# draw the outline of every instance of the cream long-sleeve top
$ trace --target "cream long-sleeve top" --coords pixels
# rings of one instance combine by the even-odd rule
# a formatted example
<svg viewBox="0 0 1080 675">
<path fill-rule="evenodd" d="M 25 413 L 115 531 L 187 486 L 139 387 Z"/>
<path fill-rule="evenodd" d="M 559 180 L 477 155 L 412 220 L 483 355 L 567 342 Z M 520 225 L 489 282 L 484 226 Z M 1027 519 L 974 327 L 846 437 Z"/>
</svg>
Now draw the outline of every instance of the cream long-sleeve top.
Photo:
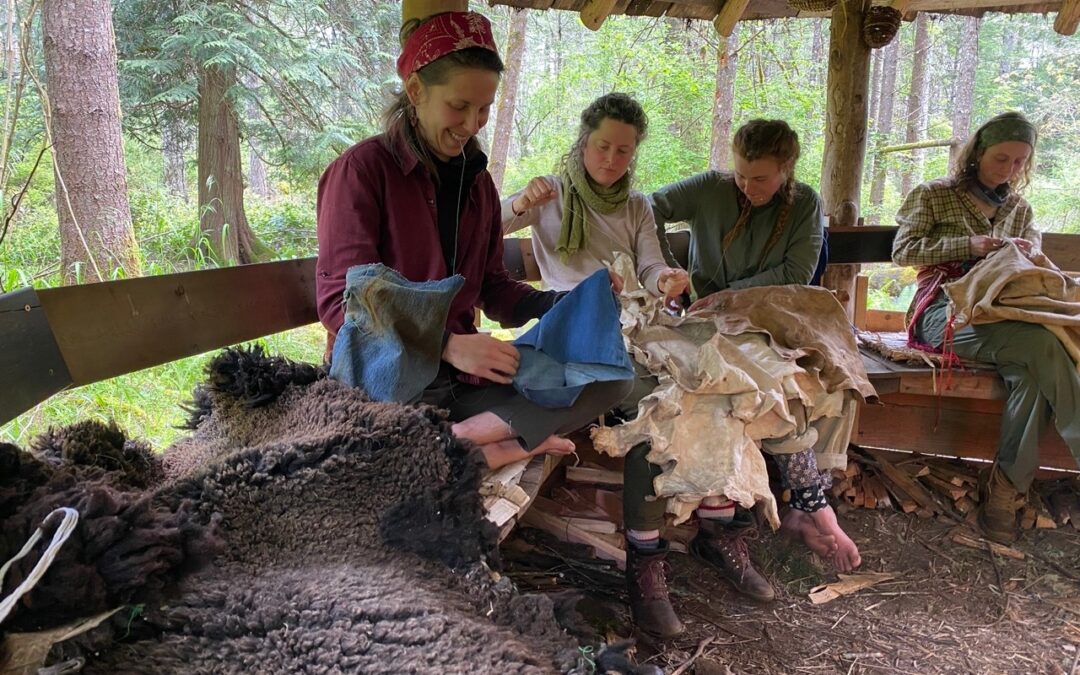
<svg viewBox="0 0 1080 675">
<path fill-rule="evenodd" d="M 533 249 L 545 287 L 560 291 L 570 290 L 593 273 L 613 261 L 617 252 L 627 253 L 635 261 L 639 282 L 652 293 L 659 295 L 658 283 L 660 274 L 667 268 L 660 246 L 652 209 L 647 197 L 638 191 L 631 191 L 625 204 L 612 213 L 603 214 L 587 206 L 588 238 L 584 248 L 564 259 L 556 249 L 562 226 L 563 203 L 562 184 L 559 176 L 544 176 L 556 189 L 556 198 L 540 206 L 529 209 L 520 215 L 514 215 L 512 203 L 524 190 L 502 199 L 502 222 L 504 233 L 509 233 L 532 226 Z"/>
</svg>

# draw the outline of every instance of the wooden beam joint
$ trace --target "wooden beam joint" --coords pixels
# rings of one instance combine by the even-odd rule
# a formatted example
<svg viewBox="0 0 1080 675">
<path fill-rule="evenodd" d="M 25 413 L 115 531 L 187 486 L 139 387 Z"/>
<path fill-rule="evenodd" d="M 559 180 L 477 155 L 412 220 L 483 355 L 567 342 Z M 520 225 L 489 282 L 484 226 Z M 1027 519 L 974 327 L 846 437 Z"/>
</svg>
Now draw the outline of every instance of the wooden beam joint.
<svg viewBox="0 0 1080 675">
<path fill-rule="evenodd" d="M 617 0 L 588 0 L 580 12 L 580 19 L 587 28 L 593 31 L 598 31 L 614 8 Z"/>
<path fill-rule="evenodd" d="M 1054 26 L 1054 30 L 1058 33 L 1065 36 L 1070 36 L 1074 34 L 1080 24 L 1080 0 L 1063 0 L 1061 7 L 1055 19 Z"/>
<path fill-rule="evenodd" d="M 726 38 L 731 37 L 735 26 L 742 16 L 748 6 L 749 0 L 726 0 L 723 6 L 714 20 L 714 27 L 718 34 Z"/>
</svg>

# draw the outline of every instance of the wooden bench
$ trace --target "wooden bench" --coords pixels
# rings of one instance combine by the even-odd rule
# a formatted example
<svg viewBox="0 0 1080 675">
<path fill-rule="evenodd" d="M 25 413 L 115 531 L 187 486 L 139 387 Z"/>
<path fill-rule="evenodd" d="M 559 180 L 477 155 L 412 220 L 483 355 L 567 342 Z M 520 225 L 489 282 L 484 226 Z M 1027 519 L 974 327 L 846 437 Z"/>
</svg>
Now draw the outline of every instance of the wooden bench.
<svg viewBox="0 0 1080 675">
<path fill-rule="evenodd" d="M 879 404 L 862 405 L 851 442 L 864 446 L 990 460 L 996 452 L 1001 414 L 1006 392 L 1000 377 L 991 368 L 955 370 L 948 374 L 928 367 L 907 365 L 892 362 L 865 349 L 861 349 L 868 375 L 879 395 Z M 829 264 L 889 263 L 897 227 L 865 226 L 861 227 L 834 227 L 829 230 Z M 905 313 L 867 309 L 867 276 L 858 276 L 856 285 L 855 326 L 861 330 L 903 333 Z M 509 238 L 504 241 L 504 260 L 512 275 L 525 281 L 540 281 L 540 273 L 528 238 Z M 1064 270 L 1080 269 L 1080 235 L 1044 234 L 1043 251 Z M 1042 462 L 1046 467 L 1070 470 L 1077 468 L 1070 451 L 1054 429 L 1048 429 L 1042 444 Z M 668 232 L 669 244 L 676 259 L 685 265 L 688 258 L 689 232 Z"/>
<path fill-rule="evenodd" d="M 4 349 L 0 350 L 0 425 L 60 391 L 316 322 L 314 257 L 303 259 L 42 290 L 24 289 L 0 296 L 0 335 L 4 335 Z M 950 386 L 937 396 L 933 370 L 892 364 L 867 355 L 867 368 L 884 405 L 862 407 L 854 441 L 871 446 L 987 458 L 994 452 L 1004 391 L 996 375 L 984 372 L 954 372 Z M 868 227 L 830 228 L 830 262 L 836 264 L 888 262 L 896 227 Z M 531 250 L 531 239 L 506 239 L 505 260 L 512 274 L 519 279 L 539 280 L 540 274 Z M 1046 234 L 1042 248 L 1064 269 L 1080 269 L 1080 235 Z M 902 315 L 865 309 L 865 281 L 860 305 L 855 306 L 857 322 L 865 328 L 902 330 Z M 1072 469 L 1076 467 L 1063 443 L 1053 431 L 1046 436 L 1045 464 Z M 685 260 L 689 242 L 688 232 L 669 234 L 673 252 Z"/>
</svg>

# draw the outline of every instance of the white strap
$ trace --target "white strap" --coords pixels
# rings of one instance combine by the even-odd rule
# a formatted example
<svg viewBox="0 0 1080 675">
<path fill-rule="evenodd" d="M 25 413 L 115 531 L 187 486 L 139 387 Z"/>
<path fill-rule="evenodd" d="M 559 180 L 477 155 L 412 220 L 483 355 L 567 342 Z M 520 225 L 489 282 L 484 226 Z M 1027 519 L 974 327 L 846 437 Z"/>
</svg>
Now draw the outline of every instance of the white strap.
<svg viewBox="0 0 1080 675">
<path fill-rule="evenodd" d="M 74 530 L 78 522 L 79 514 L 74 508 L 62 507 L 50 513 L 19 552 L 0 568 L 0 589 L 3 589 L 3 582 L 7 572 L 14 563 L 28 554 L 43 537 L 43 530 L 57 514 L 62 514 L 63 520 L 57 528 L 47 549 L 26 579 L 6 598 L 0 604 L 0 624 L 6 619 L 20 598 L 31 590 L 46 572 L 61 548 Z"/>
</svg>

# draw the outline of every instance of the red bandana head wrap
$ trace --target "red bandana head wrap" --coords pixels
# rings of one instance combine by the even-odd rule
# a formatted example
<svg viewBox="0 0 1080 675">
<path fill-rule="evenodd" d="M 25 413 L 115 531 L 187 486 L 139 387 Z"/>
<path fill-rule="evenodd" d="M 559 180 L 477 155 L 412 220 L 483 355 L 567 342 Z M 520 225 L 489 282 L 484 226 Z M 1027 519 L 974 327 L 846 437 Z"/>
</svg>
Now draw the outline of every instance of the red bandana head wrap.
<svg viewBox="0 0 1080 675">
<path fill-rule="evenodd" d="M 423 22 L 409 37 L 397 61 L 397 72 L 403 81 L 413 73 L 434 61 L 453 52 L 469 48 L 479 47 L 498 53 L 488 19 L 482 15 L 474 12 L 448 12 L 433 17 Z"/>
</svg>

